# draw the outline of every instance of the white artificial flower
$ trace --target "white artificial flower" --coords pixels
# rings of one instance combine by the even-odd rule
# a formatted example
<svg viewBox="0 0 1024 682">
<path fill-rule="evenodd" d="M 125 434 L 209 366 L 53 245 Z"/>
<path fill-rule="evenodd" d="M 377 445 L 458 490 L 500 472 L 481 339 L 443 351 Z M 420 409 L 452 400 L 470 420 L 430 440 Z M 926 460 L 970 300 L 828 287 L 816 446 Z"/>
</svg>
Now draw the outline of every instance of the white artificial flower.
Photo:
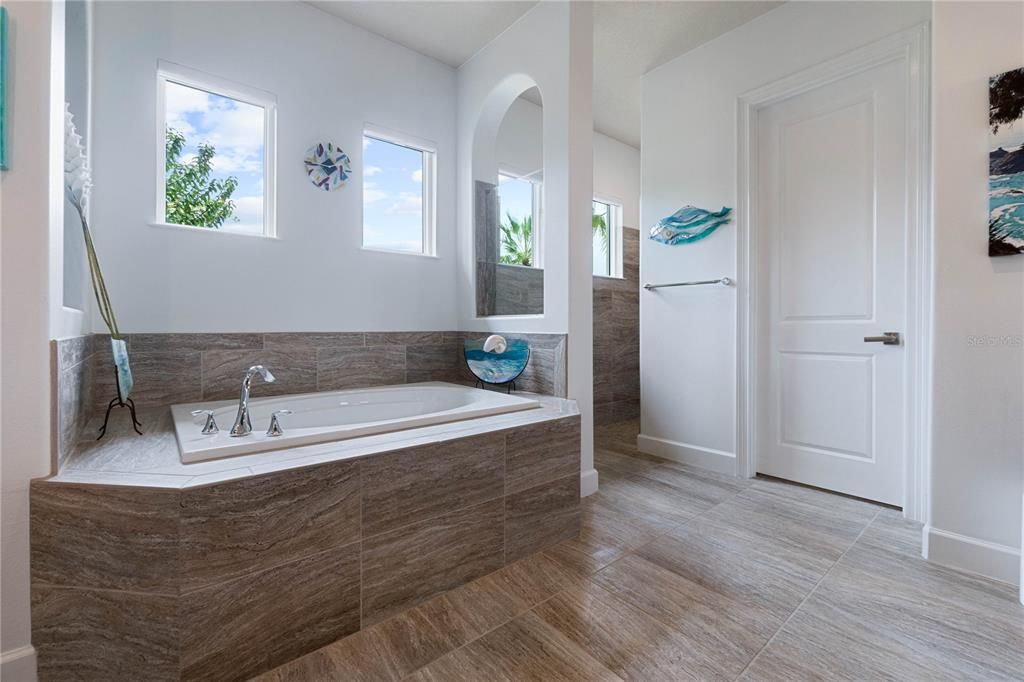
<svg viewBox="0 0 1024 682">
<path fill-rule="evenodd" d="M 71 200 L 74 205 L 84 212 L 88 199 L 89 192 L 92 186 L 91 175 L 84 149 L 81 143 L 81 137 L 76 132 L 70 105 L 65 103 L 65 127 L 64 172 L 65 184 Z"/>
</svg>

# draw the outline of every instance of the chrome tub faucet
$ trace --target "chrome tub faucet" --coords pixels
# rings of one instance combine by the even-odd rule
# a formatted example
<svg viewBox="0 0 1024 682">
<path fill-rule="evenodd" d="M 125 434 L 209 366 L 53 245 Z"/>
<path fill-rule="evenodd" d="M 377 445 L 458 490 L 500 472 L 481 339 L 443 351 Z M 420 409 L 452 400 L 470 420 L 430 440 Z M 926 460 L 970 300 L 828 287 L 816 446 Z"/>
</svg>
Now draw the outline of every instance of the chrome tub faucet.
<svg viewBox="0 0 1024 682">
<path fill-rule="evenodd" d="M 256 365 L 249 368 L 246 372 L 242 382 L 240 400 L 235 421 L 230 431 L 230 435 L 234 437 L 249 435 L 252 431 L 252 427 L 249 409 L 249 399 L 252 380 L 258 373 L 266 383 L 273 383 L 275 379 L 272 373 L 262 365 Z"/>
</svg>

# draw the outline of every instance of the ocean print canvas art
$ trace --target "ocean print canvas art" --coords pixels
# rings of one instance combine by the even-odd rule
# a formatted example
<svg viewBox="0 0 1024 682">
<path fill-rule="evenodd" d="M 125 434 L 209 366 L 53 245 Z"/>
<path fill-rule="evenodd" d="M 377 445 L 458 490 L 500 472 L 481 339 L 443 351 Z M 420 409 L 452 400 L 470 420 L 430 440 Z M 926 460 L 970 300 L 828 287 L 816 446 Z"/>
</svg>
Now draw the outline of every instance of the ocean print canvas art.
<svg viewBox="0 0 1024 682">
<path fill-rule="evenodd" d="M 990 130 L 989 179 L 989 256 L 1024 254 L 1024 67 L 993 76 L 989 81 L 989 126 Z"/>
</svg>

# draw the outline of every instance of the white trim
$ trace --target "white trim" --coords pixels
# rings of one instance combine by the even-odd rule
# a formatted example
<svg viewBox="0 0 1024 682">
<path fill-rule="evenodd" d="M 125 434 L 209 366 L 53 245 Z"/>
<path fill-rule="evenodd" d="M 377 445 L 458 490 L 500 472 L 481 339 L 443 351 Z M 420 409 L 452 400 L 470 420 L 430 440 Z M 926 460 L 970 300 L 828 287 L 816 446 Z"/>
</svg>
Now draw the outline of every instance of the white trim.
<svg viewBox="0 0 1024 682">
<path fill-rule="evenodd" d="M 637 438 L 637 448 L 643 452 L 661 457 L 678 463 L 685 464 L 725 474 L 736 474 L 736 458 L 733 454 L 723 451 L 640 434 Z"/>
<path fill-rule="evenodd" d="M 170 82 L 262 108 L 264 112 L 263 222 L 263 233 L 258 235 L 234 232 L 248 236 L 276 237 L 276 120 L 277 98 L 271 93 L 241 84 L 201 71 L 163 60 L 158 60 L 156 76 L 157 91 L 156 134 L 156 200 L 154 219 L 149 225 L 179 227 L 191 229 L 196 226 L 177 225 L 166 221 L 166 82 Z M 231 233 L 231 229 L 222 227 L 218 229 L 198 228 L 209 232 Z"/>
<path fill-rule="evenodd" d="M 436 257 L 437 152 L 437 144 L 428 140 L 376 125 L 368 122 L 364 122 L 361 141 L 366 138 L 406 148 L 421 153 L 422 174 L 421 183 L 422 213 L 421 246 L 419 251 L 383 248 L 365 245 L 365 202 L 361 204 L 361 248 L 367 250 L 432 257 Z M 362 182 L 365 189 L 365 175 L 361 174 Z"/>
<path fill-rule="evenodd" d="M 757 283 L 760 275 L 754 256 L 759 250 L 757 229 L 753 229 L 755 172 L 756 120 L 759 109 L 876 66 L 904 58 L 907 63 L 908 95 L 908 183 L 912 192 L 908 204 L 907 304 L 906 359 L 904 517 L 923 523 L 929 518 L 930 444 L 930 402 L 932 350 L 933 243 L 931 217 L 929 82 L 929 25 L 922 24 L 742 95 L 738 100 L 737 199 L 737 335 L 736 474 L 747 478 L 756 475 L 756 440 L 757 388 L 758 308 Z"/>
<path fill-rule="evenodd" d="M 0 653 L 0 679 L 21 682 L 34 682 L 37 678 L 37 671 L 36 650 L 30 645 L 26 645 Z"/>
<path fill-rule="evenodd" d="M 580 493 L 581 497 L 586 497 L 595 493 L 598 491 L 599 479 L 599 475 L 596 469 L 591 468 L 581 474 L 581 480 Z"/>
<path fill-rule="evenodd" d="M 930 561 L 1013 585 L 1020 585 L 1020 573 L 1021 551 L 1016 548 L 946 531 L 925 525 L 922 530 L 922 555 Z"/>
</svg>

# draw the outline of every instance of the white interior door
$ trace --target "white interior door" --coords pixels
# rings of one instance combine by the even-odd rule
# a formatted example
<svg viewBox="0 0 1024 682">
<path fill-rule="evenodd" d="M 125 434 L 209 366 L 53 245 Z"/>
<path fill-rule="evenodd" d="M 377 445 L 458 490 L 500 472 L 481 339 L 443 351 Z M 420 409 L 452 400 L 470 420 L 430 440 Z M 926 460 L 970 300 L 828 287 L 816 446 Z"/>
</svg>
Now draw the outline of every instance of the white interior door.
<svg viewBox="0 0 1024 682">
<path fill-rule="evenodd" d="M 903 347 L 864 340 L 905 329 L 907 214 L 907 83 L 905 62 L 896 59 L 759 109 L 756 122 L 757 181 L 754 218 L 759 237 L 760 293 L 756 462 L 758 472 L 887 503 L 903 506 L 905 382 Z"/>
</svg>

